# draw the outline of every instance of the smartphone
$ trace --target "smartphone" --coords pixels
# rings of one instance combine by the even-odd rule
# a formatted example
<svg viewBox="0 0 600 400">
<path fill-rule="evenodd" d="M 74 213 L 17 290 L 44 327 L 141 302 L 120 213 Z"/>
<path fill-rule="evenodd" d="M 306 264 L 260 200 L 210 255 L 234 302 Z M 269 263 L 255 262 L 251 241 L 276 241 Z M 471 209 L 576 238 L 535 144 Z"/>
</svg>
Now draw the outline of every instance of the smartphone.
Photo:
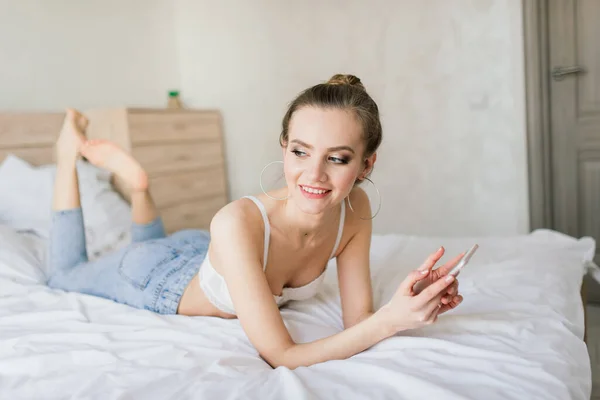
<svg viewBox="0 0 600 400">
<path fill-rule="evenodd" d="M 460 260 L 455 267 L 454 266 L 448 274 L 448 275 L 452 275 L 456 277 L 459 273 L 462 268 L 469 262 L 471 258 L 478 248 L 478 244 L 475 244 L 470 248 Z"/>
</svg>

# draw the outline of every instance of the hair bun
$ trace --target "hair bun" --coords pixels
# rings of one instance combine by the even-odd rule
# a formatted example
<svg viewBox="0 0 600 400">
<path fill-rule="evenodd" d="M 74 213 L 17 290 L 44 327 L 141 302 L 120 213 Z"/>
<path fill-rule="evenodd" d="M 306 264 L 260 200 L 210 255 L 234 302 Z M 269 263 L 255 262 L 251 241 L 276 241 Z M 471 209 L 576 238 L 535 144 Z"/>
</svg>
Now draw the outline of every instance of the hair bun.
<svg viewBox="0 0 600 400">
<path fill-rule="evenodd" d="M 335 74 L 328 80 L 327 84 L 334 85 L 348 85 L 361 88 L 362 90 L 366 90 L 360 79 L 354 75 L 348 74 Z"/>
</svg>

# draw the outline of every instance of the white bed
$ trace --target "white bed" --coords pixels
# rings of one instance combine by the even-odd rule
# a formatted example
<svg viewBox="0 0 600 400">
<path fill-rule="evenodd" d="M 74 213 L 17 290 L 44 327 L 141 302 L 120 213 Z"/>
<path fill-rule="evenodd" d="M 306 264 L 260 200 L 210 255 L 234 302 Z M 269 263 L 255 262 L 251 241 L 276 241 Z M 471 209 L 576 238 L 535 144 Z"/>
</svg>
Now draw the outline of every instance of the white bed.
<svg viewBox="0 0 600 400">
<path fill-rule="evenodd" d="M 460 276 L 460 288 L 465 302 L 427 328 L 399 334 L 348 360 L 328 362 L 306 368 L 273 370 L 258 356 L 237 321 L 204 317 L 162 316 L 86 295 L 53 290 L 44 286 L 44 239 L 0 226 L 0 399 L 237 399 L 368 399 L 590 399 L 591 373 L 585 341 L 582 301 L 579 292 L 586 262 L 594 252 L 594 242 L 587 238 L 576 240 L 551 231 L 537 231 L 530 235 L 498 238 L 442 238 L 395 235 L 373 237 L 372 271 L 376 305 L 386 301 L 408 271 L 439 245 L 445 245 L 449 254 L 456 254 L 477 241 L 481 248 Z M 296 341 L 307 341 L 333 334 L 342 329 L 334 266 L 332 262 L 322 291 L 315 299 L 302 303 L 292 303 L 281 312 Z"/>
<path fill-rule="evenodd" d="M 262 360 L 247 339 L 238 321 L 203 317 L 162 316 L 95 297 L 49 289 L 45 284 L 44 260 L 51 193 L 52 168 L 48 166 L 35 170 L 6 154 L 15 154 L 34 165 L 48 164 L 52 159 L 52 145 L 63 117 L 59 114 L 0 114 L 0 281 L 0 400 L 9 399 L 329 399 L 559 399 L 588 400 L 591 389 L 591 371 L 584 340 L 584 318 L 580 290 L 586 262 L 593 258 L 595 243 L 590 239 L 574 239 L 549 231 L 538 231 L 531 235 L 497 238 L 443 238 L 396 235 L 373 237 L 372 270 L 376 307 L 387 301 L 405 275 L 441 244 L 446 247 L 448 256 L 464 251 L 477 241 L 481 247 L 459 278 L 464 303 L 429 327 L 397 335 L 348 360 L 334 361 L 292 371 L 284 368 L 272 369 Z M 80 175 L 90 257 L 94 258 L 126 243 L 130 209 L 113 191 L 106 175 L 83 166 Z M 295 340 L 305 342 L 333 334 L 342 329 L 334 263 L 319 296 L 307 302 L 291 304 L 281 312 Z M 12 229 L 34 230 L 37 235 L 16 232 Z"/>
</svg>

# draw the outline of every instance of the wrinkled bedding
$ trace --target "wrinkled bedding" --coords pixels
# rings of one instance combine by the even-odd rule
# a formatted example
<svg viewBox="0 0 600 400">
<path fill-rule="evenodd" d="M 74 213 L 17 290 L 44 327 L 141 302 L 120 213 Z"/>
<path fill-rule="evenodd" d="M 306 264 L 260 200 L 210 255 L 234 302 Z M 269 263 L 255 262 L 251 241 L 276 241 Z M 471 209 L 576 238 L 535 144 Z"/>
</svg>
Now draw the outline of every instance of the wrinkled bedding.
<svg viewBox="0 0 600 400">
<path fill-rule="evenodd" d="M 51 289 L 45 286 L 44 239 L 0 228 L 0 398 L 5 399 L 318 399 L 562 399 L 590 399 L 591 375 L 587 350 L 583 339 L 583 310 L 579 293 L 586 260 L 593 256 L 595 243 L 590 238 L 574 239 L 549 230 L 521 236 L 477 238 L 445 238 L 398 235 L 373 236 L 371 261 L 374 293 L 377 308 L 389 299 L 407 273 L 442 244 L 448 249 L 443 261 L 479 242 L 480 249 L 458 278 L 465 302 L 428 327 L 398 334 L 349 359 L 290 370 L 285 368 L 270 369 L 249 342 L 237 321 L 206 317 L 162 316 L 95 297 Z M 335 265 L 333 260 L 320 293 L 309 301 L 292 303 L 281 311 L 295 341 L 304 342 L 334 334 L 342 329 Z"/>
</svg>

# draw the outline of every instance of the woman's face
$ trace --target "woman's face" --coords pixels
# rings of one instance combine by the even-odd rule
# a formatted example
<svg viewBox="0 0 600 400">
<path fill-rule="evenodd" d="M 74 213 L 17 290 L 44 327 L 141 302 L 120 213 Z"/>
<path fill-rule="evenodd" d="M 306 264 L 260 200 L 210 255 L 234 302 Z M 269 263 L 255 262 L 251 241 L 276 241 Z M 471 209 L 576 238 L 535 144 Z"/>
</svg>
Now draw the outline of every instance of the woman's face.
<svg viewBox="0 0 600 400">
<path fill-rule="evenodd" d="M 289 193 L 301 210 L 310 214 L 318 214 L 333 206 L 338 205 L 350 193 L 357 178 L 363 178 L 370 170 L 375 159 L 375 154 L 365 161 L 364 154 L 365 148 L 362 137 L 362 126 L 352 113 L 337 109 L 325 109 L 313 107 L 305 107 L 294 112 L 289 124 L 287 145 L 283 147 L 284 171 Z"/>
</svg>

